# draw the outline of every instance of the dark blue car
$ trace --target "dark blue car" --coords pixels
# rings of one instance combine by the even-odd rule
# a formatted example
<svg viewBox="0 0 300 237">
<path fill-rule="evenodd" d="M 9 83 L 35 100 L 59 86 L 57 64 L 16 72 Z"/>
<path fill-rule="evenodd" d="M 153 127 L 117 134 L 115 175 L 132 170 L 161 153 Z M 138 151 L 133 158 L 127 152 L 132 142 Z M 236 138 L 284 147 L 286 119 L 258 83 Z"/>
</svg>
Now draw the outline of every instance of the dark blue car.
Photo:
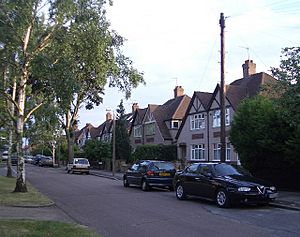
<svg viewBox="0 0 300 237">
<path fill-rule="evenodd" d="M 172 182 L 176 171 L 175 166 L 172 162 L 153 160 L 143 160 L 137 162 L 130 167 L 126 172 L 123 177 L 123 181 L 124 187 L 128 187 L 132 185 L 140 186 L 143 191 L 147 191 L 152 187 L 165 187 L 173 191 L 173 186 Z"/>
</svg>

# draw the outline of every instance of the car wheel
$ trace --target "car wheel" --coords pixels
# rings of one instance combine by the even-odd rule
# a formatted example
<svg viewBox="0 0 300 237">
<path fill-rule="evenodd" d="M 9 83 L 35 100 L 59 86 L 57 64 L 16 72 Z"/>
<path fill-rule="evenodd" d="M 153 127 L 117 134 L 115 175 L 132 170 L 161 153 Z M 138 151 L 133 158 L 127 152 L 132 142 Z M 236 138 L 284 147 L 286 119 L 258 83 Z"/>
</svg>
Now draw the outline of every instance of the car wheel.
<svg viewBox="0 0 300 237">
<path fill-rule="evenodd" d="M 222 188 L 218 190 L 216 194 L 216 203 L 218 207 L 225 208 L 230 206 L 230 202 L 228 194 L 226 190 Z"/>
<path fill-rule="evenodd" d="M 70 173 L 70 170 L 67 170 L 67 173 Z"/>
<path fill-rule="evenodd" d="M 142 186 L 141 186 L 143 191 L 148 191 L 149 190 L 149 186 L 145 178 L 142 182 Z"/>
<path fill-rule="evenodd" d="M 176 195 L 177 199 L 181 200 L 185 200 L 186 198 L 186 193 L 184 187 L 181 183 L 178 183 L 176 186 Z"/>
<path fill-rule="evenodd" d="M 127 178 L 125 176 L 123 179 L 123 186 L 125 187 L 129 187 L 130 185 Z"/>
</svg>

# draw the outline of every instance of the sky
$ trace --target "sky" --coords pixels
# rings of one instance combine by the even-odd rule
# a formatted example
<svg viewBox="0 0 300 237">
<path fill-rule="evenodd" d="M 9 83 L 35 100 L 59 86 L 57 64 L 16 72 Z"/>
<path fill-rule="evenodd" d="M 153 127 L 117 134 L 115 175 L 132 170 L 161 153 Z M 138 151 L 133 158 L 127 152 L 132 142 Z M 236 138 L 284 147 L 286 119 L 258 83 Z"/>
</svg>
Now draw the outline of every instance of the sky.
<svg viewBox="0 0 300 237">
<path fill-rule="evenodd" d="M 132 103 L 138 103 L 140 108 L 145 108 L 150 104 L 162 104 L 174 97 L 174 89 L 176 85 L 183 87 L 186 95 L 193 96 L 194 91 L 213 92 L 215 87 L 220 81 L 220 13 L 224 13 L 225 19 L 225 83 L 229 84 L 233 81 L 242 77 L 242 64 L 249 59 L 253 60 L 256 65 L 256 72 L 265 72 L 270 74 L 270 67 L 279 67 L 282 48 L 299 46 L 300 34 L 300 0 L 253 0 L 249 1 L 233 0 L 211 0 L 207 1 L 195 0 L 114 0 L 113 6 L 107 8 L 107 17 L 113 29 L 126 39 L 122 50 L 124 55 L 129 57 L 133 62 L 133 66 L 143 73 L 146 84 L 133 89 L 130 100 L 126 100 L 123 94 L 115 88 L 105 88 L 105 94 L 103 98 L 103 104 L 89 111 L 81 109 L 79 114 L 80 128 L 89 123 L 96 127 L 104 122 L 107 110 L 116 110 L 122 98 L 126 113 L 131 113 Z"/>
</svg>

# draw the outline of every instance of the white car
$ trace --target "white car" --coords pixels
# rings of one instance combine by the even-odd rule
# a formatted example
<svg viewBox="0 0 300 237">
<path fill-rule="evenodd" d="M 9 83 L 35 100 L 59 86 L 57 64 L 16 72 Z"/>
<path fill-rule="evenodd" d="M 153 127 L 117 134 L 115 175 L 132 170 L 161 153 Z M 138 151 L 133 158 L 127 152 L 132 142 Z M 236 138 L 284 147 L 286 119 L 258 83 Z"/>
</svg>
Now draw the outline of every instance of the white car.
<svg viewBox="0 0 300 237">
<path fill-rule="evenodd" d="M 83 158 L 73 158 L 68 164 L 66 168 L 68 173 L 73 173 L 77 172 L 80 173 L 84 173 L 89 174 L 90 164 L 88 160 L 89 159 Z"/>
<path fill-rule="evenodd" d="M 2 156 L 2 161 L 7 161 L 8 157 L 8 151 L 3 151 Z"/>
</svg>

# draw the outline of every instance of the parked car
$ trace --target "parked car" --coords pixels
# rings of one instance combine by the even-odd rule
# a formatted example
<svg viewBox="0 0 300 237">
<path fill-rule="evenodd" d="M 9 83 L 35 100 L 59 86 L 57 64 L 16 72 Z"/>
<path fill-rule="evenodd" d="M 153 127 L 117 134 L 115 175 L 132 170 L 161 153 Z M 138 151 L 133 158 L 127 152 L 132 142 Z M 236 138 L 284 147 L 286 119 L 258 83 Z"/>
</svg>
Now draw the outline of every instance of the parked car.
<svg viewBox="0 0 300 237">
<path fill-rule="evenodd" d="M 254 177 L 246 170 L 241 167 L 223 163 L 194 163 L 182 171 L 175 174 L 174 179 L 174 184 L 176 196 L 179 200 L 185 199 L 189 196 L 198 196 L 202 198 L 212 200 L 216 202 L 217 206 L 222 207 L 229 207 L 231 204 L 238 203 L 266 204 L 274 200 L 278 195 L 276 188 L 272 185 L 260 179 Z"/>
<path fill-rule="evenodd" d="M 18 165 L 18 156 L 16 154 L 12 154 L 11 157 L 11 164 L 14 165 Z"/>
<path fill-rule="evenodd" d="M 7 161 L 8 157 L 8 152 L 6 149 L 4 152 L 3 150 L 2 157 L 2 161 Z"/>
<path fill-rule="evenodd" d="M 90 166 L 89 160 L 85 158 L 73 158 L 67 165 L 66 169 L 68 173 L 74 173 L 76 172 L 89 174 Z"/>
<path fill-rule="evenodd" d="M 33 163 L 33 157 L 30 155 L 25 155 L 24 158 L 25 163 L 29 163 L 29 164 Z"/>
<path fill-rule="evenodd" d="M 41 166 L 47 166 L 51 167 L 53 166 L 53 162 L 52 157 L 51 157 L 46 156 L 42 157 L 39 161 L 38 165 Z"/>
<path fill-rule="evenodd" d="M 128 187 L 131 185 L 136 185 L 141 187 L 143 191 L 147 191 L 152 187 L 166 187 L 173 191 L 173 185 L 172 183 L 174 175 L 176 171 L 175 166 L 172 162 L 152 160 L 143 160 L 137 162 L 130 167 L 125 173 L 123 177 L 123 181 L 124 187 Z"/>
</svg>

